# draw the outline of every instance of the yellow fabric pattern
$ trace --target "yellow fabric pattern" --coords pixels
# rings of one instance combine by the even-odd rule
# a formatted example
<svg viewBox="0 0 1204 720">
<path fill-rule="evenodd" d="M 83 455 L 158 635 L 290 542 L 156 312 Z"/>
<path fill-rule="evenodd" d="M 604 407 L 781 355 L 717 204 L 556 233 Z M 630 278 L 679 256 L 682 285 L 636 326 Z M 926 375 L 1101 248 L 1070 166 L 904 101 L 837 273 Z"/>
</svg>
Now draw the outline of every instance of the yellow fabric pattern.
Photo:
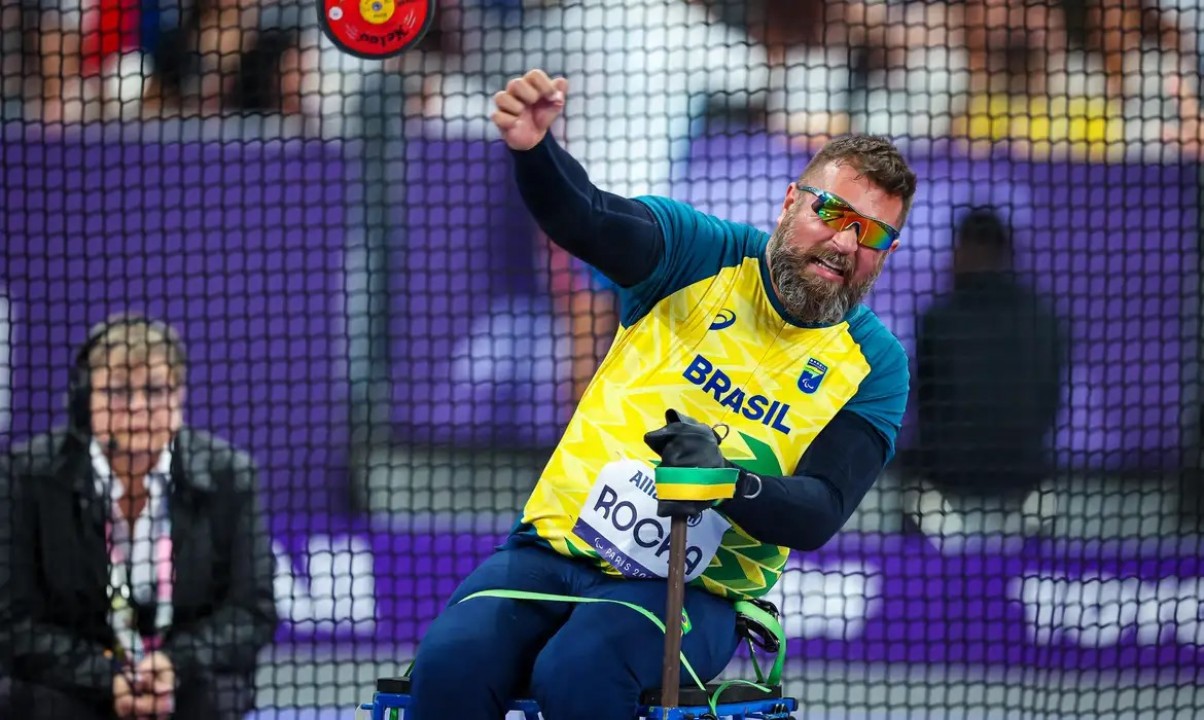
<svg viewBox="0 0 1204 720">
<path fill-rule="evenodd" d="M 668 518 L 648 518 L 649 500 L 655 508 L 653 468 L 658 456 L 642 441 L 645 433 L 663 426 L 665 410 L 672 408 L 708 424 L 726 423 L 730 430 L 722 445 L 726 457 L 752 471 L 790 475 L 817 434 L 854 394 L 871 368 L 844 323 L 824 328 L 801 328 L 782 322 L 769 304 L 756 257 L 741 261 L 660 301 L 651 312 L 621 331 L 582 400 L 527 503 L 522 521 L 560 554 L 593 558 L 608 574 L 635 577 L 661 576 L 654 565 L 667 557 Z M 692 527 L 687 579 L 718 595 L 733 598 L 754 598 L 768 592 L 780 575 L 789 551 L 754 540 L 715 510 L 708 510 L 698 527 Z M 811 393 L 802 389 L 805 372 Z"/>
</svg>

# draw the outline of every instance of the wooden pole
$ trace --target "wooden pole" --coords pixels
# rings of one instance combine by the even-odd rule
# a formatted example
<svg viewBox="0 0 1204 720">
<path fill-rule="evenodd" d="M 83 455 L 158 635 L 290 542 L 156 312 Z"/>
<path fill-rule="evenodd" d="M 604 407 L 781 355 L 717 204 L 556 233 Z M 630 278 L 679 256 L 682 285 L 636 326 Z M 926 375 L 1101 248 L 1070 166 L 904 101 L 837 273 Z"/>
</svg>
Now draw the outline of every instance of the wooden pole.
<svg viewBox="0 0 1204 720">
<path fill-rule="evenodd" d="M 666 708 L 676 708 L 679 701 L 680 679 L 680 655 L 682 636 L 682 614 L 684 603 L 687 518 L 674 516 L 671 521 L 668 583 L 665 625 L 666 629 L 662 670 L 661 705 Z"/>
</svg>

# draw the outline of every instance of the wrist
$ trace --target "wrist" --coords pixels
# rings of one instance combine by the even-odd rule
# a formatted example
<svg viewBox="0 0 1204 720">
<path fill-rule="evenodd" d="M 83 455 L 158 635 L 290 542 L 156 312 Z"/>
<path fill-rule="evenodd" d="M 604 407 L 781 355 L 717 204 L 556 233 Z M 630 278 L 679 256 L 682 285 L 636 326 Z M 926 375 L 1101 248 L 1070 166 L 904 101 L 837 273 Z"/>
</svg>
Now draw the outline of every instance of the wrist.
<svg viewBox="0 0 1204 720">
<path fill-rule="evenodd" d="M 535 144 L 527 148 L 518 148 L 508 145 L 506 146 L 511 153 L 521 156 L 528 155 L 533 155 L 546 150 L 551 132 L 549 128 L 544 134 Z"/>
<path fill-rule="evenodd" d="M 750 500 L 759 496 L 762 490 L 763 484 L 761 476 L 746 469 L 730 461 L 726 461 L 727 466 L 738 470 L 739 474 L 736 481 L 735 493 L 732 500 Z"/>
<path fill-rule="evenodd" d="M 115 681 L 119 678 L 128 678 L 129 672 L 129 664 L 121 655 L 110 650 L 105 650 L 103 654 L 104 659 L 103 666 L 109 676 L 111 681 Z"/>
<path fill-rule="evenodd" d="M 181 675 L 189 672 L 190 668 L 186 667 L 187 663 L 187 658 L 182 655 L 176 648 L 170 648 L 165 645 L 160 647 L 156 652 L 167 660 L 170 669 L 174 677 L 178 680 Z"/>
<path fill-rule="evenodd" d="M 738 469 L 730 467 L 667 467 L 663 465 L 657 467 L 655 472 L 656 492 L 659 500 L 673 502 L 707 502 L 716 503 L 732 497 L 736 489 L 736 481 L 739 474 Z"/>
<path fill-rule="evenodd" d="M 750 500 L 759 496 L 762 490 L 763 484 L 761 477 L 757 474 L 745 470 L 741 470 L 740 477 L 737 482 L 737 490 L 736 497 Z"/>
</svg>

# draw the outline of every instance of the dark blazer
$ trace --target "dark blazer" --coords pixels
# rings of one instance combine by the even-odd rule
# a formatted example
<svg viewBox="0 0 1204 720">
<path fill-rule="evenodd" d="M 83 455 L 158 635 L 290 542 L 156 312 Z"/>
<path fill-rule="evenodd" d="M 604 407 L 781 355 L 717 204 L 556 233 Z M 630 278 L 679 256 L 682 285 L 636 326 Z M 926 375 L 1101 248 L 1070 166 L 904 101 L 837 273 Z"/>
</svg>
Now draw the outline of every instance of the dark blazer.
<svg viewBox="0 0 1204 720">
<path fill-rule="evenodd" d="M 107 619 L 108 559 L 103 536 L 104 506 L 96 492 L 87 444 L 60 430 L 37 437 L 0 459 L 0 654 L 1 671 L 19 681 L 52 688 L 89 703 L 110 703 L 113 669 L 104 652 L 116 643 Z M 278 622 L 273 595 L 274 559 L 257 488 L 258 472 L 250 456 L 205 433 L 186 428 L 178 433 L 173 454 L 169 507 L 175 567 L 173 625 L 164 639 L 163 651 L 171 657 L 180 683 L 224 673 L 246 674 L 254 672 L 259 651 L 272 640 Z"/>
</svg>

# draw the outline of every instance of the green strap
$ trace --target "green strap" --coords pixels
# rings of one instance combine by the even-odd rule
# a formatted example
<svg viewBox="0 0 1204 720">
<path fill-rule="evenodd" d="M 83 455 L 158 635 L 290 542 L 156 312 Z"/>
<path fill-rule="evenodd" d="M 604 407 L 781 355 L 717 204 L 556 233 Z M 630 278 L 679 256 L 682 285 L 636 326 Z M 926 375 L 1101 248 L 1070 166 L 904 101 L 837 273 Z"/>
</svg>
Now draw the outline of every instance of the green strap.
<svg viewBox="0 0 1204 720">
<path fill-rule="evenodd" d="M 755 647 L 749 638 L 750 654 L 758 681 L 732 680 L 721 683 L 713 694 L 708 697 L 708 704 L 712 714 L 717 715 L 717 707 L 720 696 L 727 688 L 738 685 L 750 686 L 768 694 L 770 687 L 779 685 L 785 661 L 786 643 L 783 628 L 775 616 L 753 603 L 737 600 L 733 605 L 736 612 L 756 622 L 774 635 L 778 643 L 778 650 L 768 677 L 764 677 L 756 658 Z M 496 589 L 477 592 L 463 598 L 460 602 L 483 597 L 523 600 L 577 603 L 583 604 L 606 603 L 619 605 L 635 611 L 653 623 L 663 633 L 667 631 L 664 623 L 654 614 L 643 607 L 633 603 L 605 598 L 591 598 L 513 590 Z M 683 652 L 680 656 L 682 666 L 700 689 L 706 692 L 706 687 L 688 661 Z M 687 613 L 683 607 L 683 635 L 689 631 L 690 623 Z M 404 674 L 408 677 L 413 666 L 412 661 Z"/>
<path fill-rule="evenodd" d="M 777 618 L 772 614 L 753 603 L 745 601 L 737 601 L 733 604 L 736 612 L 756 622 L 773 634 L 778 643 L 778 647 L 774 662 L 765 681 L 770 686 L 779 685 L 784 666 L 786 651 L 786 640 L 783 628 Z M 754 665 L 760 681 L 760 670 L 755 661 L 755 653 L 751 653 L 754 658 Z"/>
<path fill-rule="evenodd" d="M 655 625 L 663 633 L 667 631 L 664 623 L 654 614 L 641 606 L 629 602 L 605 598 L 591 598 L 512 590 L 497 589 L 477 592 L 463 598 L 460 602 L 482 597 L 490 597 L 508 599 L 563 602 L 585 604 L 606 603 L 619 605 L 639 613 Z M 683 651 L 680 656 L 682 666 L 701 690 L 706 691 L 706 686 L 700 679 L 685 656 Z M 683 635 L 689 631 L 690 625 L 688 617 L 683 607 L 683 620 L 682 629 Z"/>
<path fill-rule="evenodd" d="M 740 685 L 754 687 L 762 692 L 769 693 L 770 688 L 758 683 L 744 680 L 730 680 L 722 683 L 717 687 L 715 692 L 708 698 L 708 705 L 712 715 L 718 717 L 719 713 L 717 708 L 721 694 L 729 687 Z"/>
<path fill-rule="evenodd" d="M 762 671 L 759 663 L 756 657 L 756 647 L 751 638 L 747 638 L 747 643 L 749 648 L 750 658 L 756 678 L 756 681 L 760 683 L 765 681 L 765 677 Z"/>
</svg>

